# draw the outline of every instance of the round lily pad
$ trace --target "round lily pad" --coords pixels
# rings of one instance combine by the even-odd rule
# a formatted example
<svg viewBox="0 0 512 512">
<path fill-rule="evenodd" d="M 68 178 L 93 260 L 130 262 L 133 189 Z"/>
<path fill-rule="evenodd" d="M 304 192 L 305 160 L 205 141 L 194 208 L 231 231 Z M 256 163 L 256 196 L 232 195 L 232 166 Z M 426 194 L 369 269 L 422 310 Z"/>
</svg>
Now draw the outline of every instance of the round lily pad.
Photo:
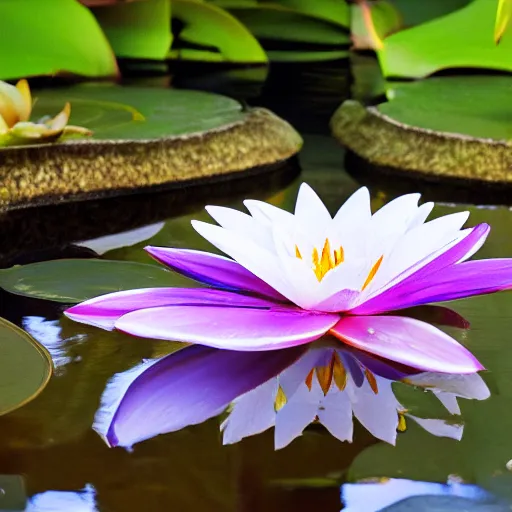
<svg viewBox="0 0 512 512">
<path fill-rule="evenodd" d="M 346 101 L 334 115 L 331 124 L 334 136 L 354 154 L 374 167 L 395 170 L 411 175 L 476 184 L 499 185 L 512 183 L 512 126 L 506 110 L 512 88 L 512 78 L 504 76 L 475 76 L 471 77 L 434 78 L 412 83 L 401 83 L 388 89 L 388 101 L 375 107 L 366 107 L 354 101 Z"/>
<path fill-rule="evenodd" d="M 52 372 L 52 365 L 51 358 L 47 351 L 27 333 L 18 327 L 4 319 L 0 318 L 0 415 L 5 414 L 26 404 L 38 395 L 48 383 Z"/>
<path fill-rule="evenodd" d="M 237 101 L 222 96 L 196 91 L 92 85 L 83 85 L 74 87 L 35 92 L 36 103 L 33 118 L 57 112 L 66 101 L 71 103 L 70 124 L 86 127 L 93 131 L 92 138 L 73 139 L 49 144 L 1 148 L 0 171 L 0 210 L 98 197 L 102 197 L 186 184 L 203 180 L 223 177 L 241 171 L 268 166 L 286 160 L 298 152 L 302 144 L 299 134 L 287 123 L 265 109 L 244 109 Z"/>
</svg>

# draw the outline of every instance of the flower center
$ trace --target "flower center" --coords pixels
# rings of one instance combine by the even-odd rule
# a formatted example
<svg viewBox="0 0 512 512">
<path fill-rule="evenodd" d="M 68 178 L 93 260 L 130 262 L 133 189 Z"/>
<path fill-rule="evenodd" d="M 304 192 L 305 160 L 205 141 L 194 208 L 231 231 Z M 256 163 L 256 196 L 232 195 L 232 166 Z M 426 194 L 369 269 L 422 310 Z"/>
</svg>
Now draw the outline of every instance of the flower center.
<svg viewBox="0 0 512 512">
<path fill-rule="evenodd" d="M 344 251 L 342 246 L 332 252 L 330 242 L 326 237 L 323 248 L 320 255 L 317 248 L 314 248 L 312 252 L 312 268 L 319 282 L 320 282 L 327 273 L 341 264 L 344 260 Z M 297 244 L 295 250 L 296 258 L 303 259 Z"/>
<path fill-rule="evenodd" d="M 344 262 L 344 249 L 340 244 L 339 248 L 332 251 L 329 239 L 326 237 L 323 248 L 320 255 L 317 248 L 314 248 L 312 252 L 312 268 L 319 283 L 329 271 L 337 267 Z M 361 292 L 372 282 L 380 267 L 383 259 L 383 255 L 382 254 L 372 267 L 362 287 Z M 302 260 L 303 258 L 298 245 L 295 245 L 295 254 L 297 258 Z"/>
</svg>

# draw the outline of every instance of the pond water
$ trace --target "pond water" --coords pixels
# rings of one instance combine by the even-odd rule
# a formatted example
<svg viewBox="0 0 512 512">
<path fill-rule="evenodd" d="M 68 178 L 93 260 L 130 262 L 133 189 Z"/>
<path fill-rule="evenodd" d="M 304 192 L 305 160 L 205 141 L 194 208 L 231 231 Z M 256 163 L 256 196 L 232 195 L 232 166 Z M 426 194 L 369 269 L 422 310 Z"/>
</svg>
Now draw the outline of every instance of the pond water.
<svg viewBox="0 0 512 512">
<path fill-rule="evenodd" d="M 509 510 L 512 502 L 512 474 L 507 468 L 512 457 L 512 308 L 512 292 L 507 292 L 454 302 L 450 306 L 471 323 L 470 330 L 450 329 L 450 333 L 465 344 L 489 370 L 482 374 L 492 393 L 488 401 L 460 400 L 465 429 L 462 441 L 436 437 L 410 421 L 406 431 L 399 434 L 396 447 L 377 440 L 361 426 L 356 424 L 353 443 L 342 443 L 315 424 L 287 447 L 275 452 L 272 430 L 223 447 L 217 419 L 142 442 L 131 451 L 108 447 L 92 427 L 107 383 L 116 374 L 132 368 L 146 358 L 161 356 L 175 349 L 172 343 L 132 338 L 119 333 L 110 333 L 72 322 L 61 315 L 64 306 L 3 293 L 0 315 L 23 327 L 52 353 L 56 371 L 47 389 L 29 405 L 0 418 L 0 510 L 23 510 L 22 504 L 27 496 L 29 512 L 149 511 L 313 511 L 377 511 L 408 495 L 436 495 L 388 510 Z M 142 249 L 146 244 L 211 250 L 190 226 L 190 219 L 207 220 L 204 204 L 228 204 L 241 209 L 241 198 L 259 197 L 286 209 L 292 209 L 300 183 L 307 182 L 316 190 L 333 213 L 359 185 L 356 171 L 348 175 L 343 169 L 343 151 L 327 134 L 305 134 L 305 148 L 299 158 L 301 174 L 292 168 L 278 175 L 246 179 L 231 188 L 223 186 L 196 193 L 192 202 L 177 199 L 175 193 L 107 201 L 102 207 L 106 213 L 93 217 L 95 225 L 83 237 L 102 235 L 97 219 L 105 219 L 105 233 L 116 230 L 116 217 L 127 221 L 123 229 L 133 227 L 128 219 L 139 210 L 148 223 L 165 219 L 164 228 L 149 241 L 107 252 L 103 258 L 152 262 Z M 436 206 L 433 216 L 469 209 L 471 225 L 486 221 L 493 229 L 478 258 L 512 256 L 512 214 L 508 207 L 484 207 L 442 203 Z M 27 220 L 38 243 L 31 244 L 29 236 L 24 242 L 24 250 L 44 249 L 16 259 L 13 253 L 6 256 L 9 263 L 74 255 L 89 256 L 86 250 L 56 248 L 65 242 L 66 234 L 58 235 L 53 249 L 45 249 L 41 234 L 42 226 L 54 213 L 49 207 Z M 375 209 L 393 197 L 382 185 L 371 187 L 373 205 Z M 411 406 L 428 407 L 422 392 L 409 396 Z M 107 229 L 107 216 L 114 223 Z M 186 281 L 176 277 L 176 285 Z"/>
</svg>

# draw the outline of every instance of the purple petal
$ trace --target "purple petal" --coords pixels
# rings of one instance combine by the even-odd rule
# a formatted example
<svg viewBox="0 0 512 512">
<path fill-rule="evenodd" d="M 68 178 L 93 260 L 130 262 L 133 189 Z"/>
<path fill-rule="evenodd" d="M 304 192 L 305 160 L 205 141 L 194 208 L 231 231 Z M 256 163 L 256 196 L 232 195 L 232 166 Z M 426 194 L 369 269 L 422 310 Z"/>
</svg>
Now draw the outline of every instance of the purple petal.
<svg viewBox="0 0 512 512">
<path fill-rule="evenodd" d="M 477 260 L 453 265 L 438 272 L 435 277 L 423 279 L 404 287 L 395 292 L 393 299 L 393 309 L 400 309 L 433 302 L 448 301 L 472 296 L 492 293 L 512 288 L 512 259 L 491 259 L 489 260 Z"/>
<path fill-rule="evenodd" d="M 303 344 L 317 339 L 337 323 L 339 315 L 325 313 L 309 312 L 293 307 L 275 307 L 271 309 L 257 309 L 208 306 L 199 307 L 193 306 L 177 306 L 175 307 L 159 307 L 135 311 L 120 318 L 115 324 L 116 328 L 129 334 L 141 337 L 189 342 L 222 349 L 245 351 L 272 350 Z"/>
<path fill-rule="evenodd" d="M 490 228 L 487 224 L 480 224 L 474 228 L 466 237 L 459 242 L 400 281 L 374 296 L 351 310 L 350 313 L 358 315 L 370 315 L 412 306 L 426 303 L 424 302 L 414 302 L 404 305 L 400 305 L 403 300 L 402 296 L 411 293 L 411 291 L 421 290 L 428 282 L 433 283 L 437 281 L 438 273 L 443 270 L 456 264 L 474 250 L 474 248 L 482 244 L 489 232 Z M 401 279 L 399 275 L 397 279 Z"/>
<path fill-rule="evenodd" d="M 392 316 L 356 316 L 343 317 L 330 332 L 349 345 L 376 355 L 420 370 L 462 374 L 473 373 L 484 368 L 470 352 L 447 334 L 429 324 L 411 318 Z"/>
<path fill-rule="evenodd" d="M 238 307 L 264 308 L 269 309 L 275 303 L 262 299 L 219 290 L 215 290 L 200 288 L 149 288 L 131 290 L 103 295 L 74 306 L 65 311 L 65 315 L 76 321 L 109 330 L 114 329 L 115 323 L 119 318 L 126 314 L 137 310 L 162 306 L 179 306 L 188 305 L 203 306 L 210 305 Z"/>
<path fill-rule="evenodd" d="M 277 300 L 287 301 L 282 295 L 235 261 L 225 257 L 211 253 L 193 250 L 166 248 L 148 246 L 144 249 L 155 259 L 180 274 L 207 285 L 234 291 L 245 291 L 262 295 Z"/>
<path fill-rule="evenodd" d="M 107 440 L 111 446 L 128 446 L 157 435 L 178 430 L 187 426 L 200 423 L 220 413 L 231 401 L 277 375 L 296 360 L 306 350 L 301 347 L 271 352 L 240 352 L 217 350 L 200 346 L 191 346 L 169 355 L 152 364 L 130 384 L 116 409 L 106 435 Z"/>
<path fill-rule="evenodd" d="M 463 329 L 470 329 L 470 322 L 457 312 L 449 308 L 443 306 L 425 305 L 400 310 L 396 312 L 397 315 L 410 317 L 436 325 L 447 326 Z"/>
</svg>

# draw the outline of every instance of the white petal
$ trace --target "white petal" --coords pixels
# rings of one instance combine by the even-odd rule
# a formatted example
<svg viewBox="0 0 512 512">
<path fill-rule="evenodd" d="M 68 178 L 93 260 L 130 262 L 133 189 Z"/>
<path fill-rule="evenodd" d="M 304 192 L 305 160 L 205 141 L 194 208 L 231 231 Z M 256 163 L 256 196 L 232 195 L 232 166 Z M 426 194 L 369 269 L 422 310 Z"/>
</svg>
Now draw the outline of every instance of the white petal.
<svg viewBox="0 0 512 512">
<path fill-rule="evenodd" d="M 322 201 L 309 185 L 303 183 L 299 190 L 295 210 L 295 216 L 296 220 L 303 228 L 305 232 L 314 236 L 312 240 L 315 246 L 320 246 L 320 251 L 323 246 L 325 239 L 328 238 L 328 231 L 332 223 L 332 219 L 330 214 Z"/>
<path fill-rule="evenodd" d="M 274 425 L 276 416 L 274 406 L 276 396 L 278 387 L 277 379 L 270 380 L 238 398 L 234 403 L 233 410 L 221 426 L 221 430 L 223 430 L 223 444 L 232 444 L 238 442 L 244 438 L 250 436 L 260 433 L 268 429 Z"/>
<path fill-rule="evenodd" d="M 267 250 L 257 245 L 248 237 L 233 233 L 220 227 L 212 225 L 199 221 L 192 221 L 192 225 L 197 232 L 211 243 L 240 264 L 286 297 L 293 294 L 293 289 L 284 278 L 278 257 Z"/>
<path fill-rule="evenodd" d="M 305 381 L 311 370 L 315 368 L 319 360 L 327 349 L 323 348 L 311 348 L 298 360 L 292 365 L 281 373 L 278 378 L 280 384 L 288 400 L 290 400 L 297 390 Z M 327 350 L 332 353 L 331 349 Z"/>
<path fill-rule="evenodd" d="M 459 405 L 456 396 L 450 393 L 438 392 L 434 392 L 434 394 L 444 406 L 450 414 L 455 415 L 460 415 L 461 413 Z"/>
<path fill-rule="evenodd" d="M 352 442 L 353 434 L 353 421 L 352 408 L 348 393 L 339 390 L 333 385 L 324 399 L 319 409 L 318 414 L 319 420 L 330 433 L 341 441 L 345 441 Z"/>
<path fill-rule="evenodd" d="M 75 243 L 75 245 L 86 247 L 93 250 L 99 255 L 101 255 L 111 250 L 134 245 L 138 243 L 149 239 L 156 235 L 161 230 L 165 224 L 165 222 L 160 222 L 127 231 Z"/>
<path fill-rule="evenodd" d="M 412 419 L 426 431 L 438 437 L 448 437 L 457 440 L 461 440 L 464 429 L 462 425 L 452 424 L 440 419 L 421 418 L 411 415 L 407 415 L 407 417 Z"/>
<path fill-rule="evenodd" d="M 334 217 L 333 222 L 333 226 L 334 230 L 341 233 L 352 232 L 357 229 L 362 225 L 366 226 L 366 224 L 370 221 L 371 217 L 370 195 L 368 189 L 365 187 L 361 187 L 349 197 L 346 201 L 340 208 Z"/>
<path fill-rule="evenodd" d="M 364 382 L 361 388 L 357 388 L 352 382 L 350 390 L 353 412 L 356 417 L 361 423 L 371 434 L 380 439 L 394 445 L 396 441 L 398 421 L 398 410 L 400 406 L 393 393 L 390 381 L 375 375 L 379 392 L 376 395 L 366 380 Z M 347 383 L 347 392 L 350 383 Z"/>
<path fill-rule="evenodd" d="M 302 384 L 287 404 L 277 412 L 275 427 L 275 448 L 280 449 L 286 446 L 296 438 L 301 435 L 304 429 L 315 419 L 323 393 L 316 379 L 313 379 L 311 392 L 306 384 Z"/>
<path fill-rule="evenodd" d="M 432 211 L 434 207 L 434 202 L 428 202 L 423 204 L 418 208 L 417 212 L 409 224 L 407 230 L 413 229 L 423 224 L 428 217 Z"/>
<path fill-rule="evenodd" d="M 294 217 L 292 213 L 269 204 L 262 201 L 254 200 L 245 200 L 244 204 L 253 217 L 261 222 L 285 224 L 289 222 L 294 222 Z"/>
<path fill-rule="evenodd" d="M 368 294 L 380 288 L 416 263 L 444 247 L 458 237 L 460 233 L 460 229 L 467 219 L 469 212 L 461 212 L 436 219 L 409 231 L 399 238 L 389 254 L 385 256 L 379 269 L 371 285 L 367 290 Z"/>
<path fill-rule="evenodd" d="M 206 209 L 210 215 L 220 226 L 244 237 L 249 235 L 255 244 L 272 252 L 274 248 L 272 234 L 271 230 L 269 225 L 262 224 L 249 215 L 234 209 L 224 207 L 212 206 L 206 206 Z"/>
</svg>

